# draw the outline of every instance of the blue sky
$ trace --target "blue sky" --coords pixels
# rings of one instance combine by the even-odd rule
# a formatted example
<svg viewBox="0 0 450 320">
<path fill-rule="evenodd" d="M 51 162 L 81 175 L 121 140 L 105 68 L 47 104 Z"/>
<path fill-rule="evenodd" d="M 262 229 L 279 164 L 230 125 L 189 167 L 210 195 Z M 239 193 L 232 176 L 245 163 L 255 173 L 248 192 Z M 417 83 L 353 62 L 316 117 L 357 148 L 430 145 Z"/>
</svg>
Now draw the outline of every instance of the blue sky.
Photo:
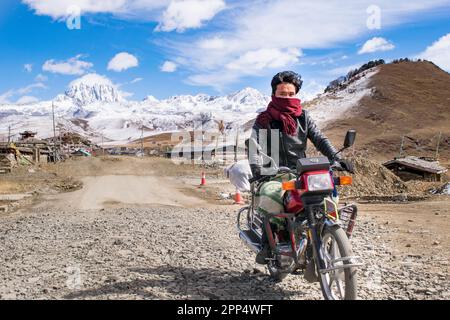
<svg viewBox="0 0 450 320">
<path fill-rule="evenodd" d="M 450 71 L 450 0 L 410 1 L 347 1 L 251 0 L 247 1 L 225 0 L 25 0 L 1 0 L 0 5 L 0 103 L 51 99 L 66 90 L 70 82 L 88 73 L 95 73 L 108 77 L 130 100 L 140 100 L 150 94 L 161 100 L 173 95 L 205 93 L 213 95 L 228 94 L 246 87 L 253 87 L 266 94 L 270 94 L 270 79 L 276 72 L 284 70 L 298 71 L 304 79 L 303 97 L 309 97 L 321 90 L 327 83 L 355 67 L 372 59 L 393 59 L 403 57 L 420 57 L 432 60 L 445 70 Z M 66 22 L 76 27 L 78 8 L 80 12 L 80 28 L 69 29 Z"/>
</svg>

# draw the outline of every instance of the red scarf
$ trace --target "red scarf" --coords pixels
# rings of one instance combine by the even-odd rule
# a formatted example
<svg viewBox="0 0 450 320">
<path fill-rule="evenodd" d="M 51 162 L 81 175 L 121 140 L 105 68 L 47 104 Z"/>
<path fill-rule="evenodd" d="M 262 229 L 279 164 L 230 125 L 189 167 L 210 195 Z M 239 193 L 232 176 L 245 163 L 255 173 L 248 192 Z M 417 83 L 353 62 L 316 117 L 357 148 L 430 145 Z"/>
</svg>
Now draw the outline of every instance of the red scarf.
<svg viewBox="0 0 450 320">
<path fill-rule="evenodd" d="M 295 118 L 300 116 L 302 114 L 302 110 L 301 101 L 296 98 L 279 98 L 272 95 L 272 100 L 269 104 L 267 110 L 263 112 L 257 117 L 256 122 L 259 125 L 263 128 L 269 129 L 271 122 L 275 120 L 282 122 L 283 125 L 282 132 L 292 136 L 296 134 L 297 130 L 297 122 Z"/>
</svg>

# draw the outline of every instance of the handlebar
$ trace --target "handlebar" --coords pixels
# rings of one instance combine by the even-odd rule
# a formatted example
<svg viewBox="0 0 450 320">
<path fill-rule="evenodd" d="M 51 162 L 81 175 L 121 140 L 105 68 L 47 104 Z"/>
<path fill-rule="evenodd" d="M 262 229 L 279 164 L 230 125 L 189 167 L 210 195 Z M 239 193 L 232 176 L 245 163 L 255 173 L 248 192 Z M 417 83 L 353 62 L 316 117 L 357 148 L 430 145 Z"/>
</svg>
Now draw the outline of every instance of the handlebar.
<svg viewBox="0 0 450 320">
<path fill-rule="evenodd" d="M 287 167 L 279 167 L 278 170 L 277 174 L 260 176 L 249 179 L 250 184 L 254 183 L 255 182 L 261 182 L 269 179 L 273 177 L 278 174 L 284 173 L 288 173 L 297 174 L 297 170 L 291 169 Z M 334 171 L 347 171 L 337 162 L 336 162 L 330 166 L 330 169 Z"/>
<path fill-rule="evenodd" d="M 330 169 L 334 171 L 347 171 L 337 162 L 336 162 L 330 166 Z"/>
<path fill-rule="evenodd" d="M 254 183 L 255 182 L 261 182 L 265 180 L 275 176 L 278 174 L 287 173 L 297 174 L 297 171 L 289 168 L 287 167 L 281 167 L 279 168 L 278 169 L 277 174 L 272 175 L 267 175 L 256 177 L 249 179 L 250 184 Z"/>
</svg>

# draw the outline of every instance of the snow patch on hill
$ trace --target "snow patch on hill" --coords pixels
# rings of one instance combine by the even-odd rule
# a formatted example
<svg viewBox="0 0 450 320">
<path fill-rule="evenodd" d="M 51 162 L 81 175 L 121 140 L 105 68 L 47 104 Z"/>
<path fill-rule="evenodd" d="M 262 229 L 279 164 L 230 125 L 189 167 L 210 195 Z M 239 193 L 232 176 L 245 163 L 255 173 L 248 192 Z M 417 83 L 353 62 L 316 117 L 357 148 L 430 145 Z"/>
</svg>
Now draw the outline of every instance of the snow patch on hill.
<svg viewBox="0 0 450 320">
<path fill-rule="evenodd" d="M 346 113 L 357 107 L 362 98 L 371 94 L 372 89 L 369 85 L 372 77 L 378 72 L 378 68 L 373 68 L 362 73 L 358 79 L 348 85 L 345 89 L 335 92 L 322 94 L 308 104 L 308 110 L 311 116 L 315 121 L 317 125 L 321 128 L 325 127 L 328 122 L 345 117 Z"/>
</svg>

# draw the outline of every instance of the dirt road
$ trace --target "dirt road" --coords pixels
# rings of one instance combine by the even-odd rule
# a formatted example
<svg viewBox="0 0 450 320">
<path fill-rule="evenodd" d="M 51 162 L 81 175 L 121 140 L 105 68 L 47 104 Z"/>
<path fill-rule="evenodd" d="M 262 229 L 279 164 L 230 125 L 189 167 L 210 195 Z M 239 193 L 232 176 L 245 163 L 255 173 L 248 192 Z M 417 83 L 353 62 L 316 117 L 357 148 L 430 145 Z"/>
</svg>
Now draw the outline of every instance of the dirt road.
<svg viewBox="0 0 450 320">
<path fill-rule="evenodd" d="M 78 210 L 98 209 L 116 207 L 157 206 L 169 206 L 182 207 L 205 206 L 207 202 L 198 198 L 186 195 L 178 190 L 180 187 L 179 182 L 169 177 L 122 175 L 106 175 L 108 176 L 85 177 L 80 180 L 83 182 L 83 188 L 74 192 L 54 195 L 45 196 L 42 203 L 37 206 L 42 208 L 46 207 L 67 208 Z"/>
<path fill-rule="evenodd" d="M 114 161 L 108 166 L 102 166 L 102 161 L 97 159 L 89 163 L 79 163 L 76 171 L 84 185 L 82 189 L 75 192 L 47 195 L 34 205 L 0 217 L 0 299 L 322 299 L 319 285 L 307 283 L 302 277 L 291 275 L 281 283 L 271 282 L 264 268 L 254 263 L 254 256 L 239 240 L 235 227 L 236 211 L 240 206 L 214 204 L 206 199 L 222 188 L 230 188 L 222 184 L 223 178 L 208 175 L 208 186 L 198 189 L 196 172 L 183 176 L 181 168 L 163 167 L 162 163 L 131 165 Z M 369 204 L 359 204 L 360 214 L 352 241 L 355 253 L 361 256 L 366 265 L 359 270 L 359 298 L 364 299 L 450 299 L 449 245 L 449 223 L 450 217 L 449 196 L 424 202 Z M 54 169 L 73 174 L 74 166 Z"/>
<path fill-rule="evenodd" d="M 235 228 L 236 206 L 219 206 L 204 208 L 156 207 L 147 208 L 115 208 L 82 210 L 70 208 L 62 209 L 39 207 L 0 218 L 0 299 L 322 299 L 318 283 L 310 284 L 300 277 L 291 275 L 281 283 L 275 283 L 270 280 L 265 270 L 254 263 L 254 255 L 239 241 Z M 359 270 L 359 298 L 364 299 L 449 299 L 450 286 L 448 268 L 449 263 L 444 252 L 427 252 L 422 250 L 412 253 L 398 251 L 392 238 L 395 229 L 379 224 L 372 215 L 376 210 L 366 208 L 360 216 L 353 240 L 354 252 L 361 256 L 366 265 Z"/>
</svg>

